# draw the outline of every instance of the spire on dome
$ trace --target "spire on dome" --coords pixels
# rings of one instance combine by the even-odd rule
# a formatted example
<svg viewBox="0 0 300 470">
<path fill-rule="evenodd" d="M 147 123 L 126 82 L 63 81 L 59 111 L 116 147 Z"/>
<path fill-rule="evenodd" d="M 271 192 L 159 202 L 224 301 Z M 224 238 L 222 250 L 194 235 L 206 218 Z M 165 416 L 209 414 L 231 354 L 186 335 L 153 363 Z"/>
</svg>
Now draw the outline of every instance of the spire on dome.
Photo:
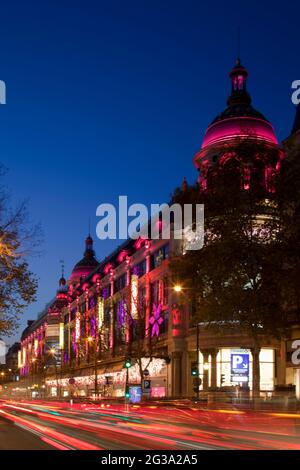
<svg viewBox="0 0 300 470">
<path fill-rule="evenodd" d="M 61 278 L 59 280 L 59 287 L 61 288 L 65 286 L 66 284 L 66 280 L 64 276 L 64 260 L 60 260 L 61 268 Z"/>
<path fill-rule="evenodd" d="M 93 240 L 89 233 L 85 241 L 85 249 L 84 256 L 87 257 L 93 257 L 95 254 L 93 247 Z"/>
<path fill-rule="evenodd" d="M 64 261 L 62 260 L 60 260 L 61 266 L 61 278 L 59 280 L 59 287 L 57 293 L 57 294 L 64 293 L 66 290 L 66 284 L 67 284 L 66 280 L 64 276 Z"/>
<path fill-rule="evenodd" d="M 188 183 L 186 177 L 184 177 L 182 183 L 182 191 L 185 192 L 187 191 L 188 187 Z"/>
<path fill-rule="evenodd" d="M 85 246 L 84 257 L 75 265 L 73 270 L 71 274 L 69 282 L 77 282 L 81 279 L 85 277 L 99 264 L 95 256 L 95 252 L 93 248 L 93 240 L 90 233 L 85 240 Z"/>
<path fill-rule="evenodd" d="M 248 75 L 246 68 L 241 65 L 240 57 L 237 57 L 236 64 L 230 72 L 229 74 L 232 84 L 232 89 L 231 94 L 228 99 L 227 103 L 229 106 L 241 104 L 244 105 L 251 105 L 251 98 L 247 91 L 246 87 L 246 83 Z"/>
</svg>

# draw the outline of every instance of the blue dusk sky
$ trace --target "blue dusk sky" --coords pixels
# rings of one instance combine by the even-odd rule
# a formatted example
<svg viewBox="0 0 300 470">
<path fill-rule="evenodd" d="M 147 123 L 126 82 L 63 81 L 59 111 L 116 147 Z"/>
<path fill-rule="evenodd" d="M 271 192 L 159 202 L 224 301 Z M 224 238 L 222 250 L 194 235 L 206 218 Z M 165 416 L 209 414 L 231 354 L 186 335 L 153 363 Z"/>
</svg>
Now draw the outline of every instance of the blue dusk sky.
<svg viewBox="0 0 300 470">
<path fill-rule="evenodd" d="M 64 259 L 67 277 L 82 255 L 90 217 L 97 258 L 101 259 L 121 242 L 96 240 L 96 207 L 102 202 L 117 203 L 118 195 L 127 195 L 129 203 L 142 202 L 146 204 L 167 202 L 172 191 L 186 177 L 193 183 L 197 176 L 191 158 L 199 148 L 207 125 L 224 108 L 230 88 L 228 73 L 237 57 L 237 28 L 241 30 L 241 60 L 249 71 L 248 88 L 253 99 L 253 105 L 272 122 L 279 140 L 284 139 L 290 132 L 295 111 L 291 101 L 291 81 L 300 79 L 299 54 L 299 25 L 300 3 L 296 1 L 278 5 L 270 1 L 234 2 L 217 2 L 158 0 L 97 1 L 87 0 L 11 0 L 1 3 L 0 53 L 0 79 L 5 81 L 7 89 L 7 104 L 0 107 L 1 162 L 9 169 L 3 181 L 12 194 L 13 203 L 28 197 L 31 220 L 41 223 L 44 233 L 44 241 L 41 256 L 30 259 L 30 266 L 39 279 L 38 299 L 24 314 L 20 332 L 28 319 L 34 319 L 44 306 L 55 294 L 60 273 L 59 259 Z"/>
</svg>

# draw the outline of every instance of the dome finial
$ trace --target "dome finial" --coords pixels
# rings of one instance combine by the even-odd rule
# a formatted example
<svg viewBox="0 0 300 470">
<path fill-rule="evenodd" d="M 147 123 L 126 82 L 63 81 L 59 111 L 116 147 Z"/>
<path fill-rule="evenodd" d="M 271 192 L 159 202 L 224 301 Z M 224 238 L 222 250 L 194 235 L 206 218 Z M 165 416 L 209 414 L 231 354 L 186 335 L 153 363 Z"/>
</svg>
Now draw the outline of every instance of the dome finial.
<svg viewBox="0 0 300 470">
<path fill-rule="evenodd" d="M 60 260 L 61 268 L 61 277 L 59 281 L 59 287 L 64 287 L 66 285 L 66 281 L 64 277 L 64 260 Z"/>
<path fill-rule="evenodd" d="M 240 28 L 238 25 L 237 30 L 237 53 L 236 66 L 240 67 L 241 66 L 240 55 Z"/>
<path fill-rule="evenodd" d="M 184 177 L 182 183 L 182 191 L 185 192 L 187 191 L 188 187 L 188 183 L 186 177 Z"/>
</svg>

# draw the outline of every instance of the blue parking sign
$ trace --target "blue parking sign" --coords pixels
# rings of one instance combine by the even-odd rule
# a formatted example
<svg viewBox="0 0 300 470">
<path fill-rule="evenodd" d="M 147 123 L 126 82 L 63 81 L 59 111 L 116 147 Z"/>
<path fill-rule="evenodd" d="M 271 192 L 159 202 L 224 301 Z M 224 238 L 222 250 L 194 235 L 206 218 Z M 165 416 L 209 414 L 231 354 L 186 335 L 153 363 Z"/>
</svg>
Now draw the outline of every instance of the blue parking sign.
<svg viewBox="0 0 300 470">
<path fill-rule="evenodd" d="M 249 354 L 245 353 L 241 353 L 233 352 L 235 353 L 231 353 L 231 374 L 234 376 L 248 376 L 249 374 Z"/>
</svg>

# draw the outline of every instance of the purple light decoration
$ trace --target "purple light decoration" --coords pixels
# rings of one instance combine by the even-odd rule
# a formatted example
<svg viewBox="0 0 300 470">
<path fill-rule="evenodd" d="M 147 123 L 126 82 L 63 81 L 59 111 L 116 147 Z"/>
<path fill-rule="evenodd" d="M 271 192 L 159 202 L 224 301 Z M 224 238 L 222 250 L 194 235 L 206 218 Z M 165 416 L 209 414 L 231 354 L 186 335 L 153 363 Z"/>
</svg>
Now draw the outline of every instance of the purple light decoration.
<svg viewBox="0 0 300 470">
<path fill-rule="evenodd" d="M 97 324 L 96 317 L 93 315 L 91 318 L 91 333 L 94 338 L 96 336 L 96 332 Z"/>
<path fill-rule="evenodd" d="M 104 288 L 103 289 L 103 298 L 106 299 L 109 297 L 109 291 L 107 287 L 106 287 Z"/>
<path fill-rule="evenodd" d="M 124 327 L 126 318 L 126 304 L 123 300 L 118 303 L 117 316 L 117 321 L 118 327 Z"/>
<path fill-rule="evenodd" d="M 132 273 L 135 275 L 139 276 L 140 272 L 140 270 L 139 265 L 135 265 L 133 268 Z"/>
<path fill-rule="evenodd" d="M 65 352 L 64 353 L 63 359 L 65 364 L 68 362 L 68 354 L 69 353 Z"/>
<path fill-rule="evenodd" d="M 73 350 L 76 354 L 77 350 L 76 337 L 75 330 L 73 330 L 72 335 L 72 344 Z"/>
<path fill-rule="evenodd" d="M 89 300 L 89 307 L 90 309 L 94 308 L 95 304 L 95 300 L 94 297 L 91 297 Z"/>
<path fill-rule="evenodd" d="M 151 333 L 151 337 L 158 336 L 159 336 L 160 332 L 160 326 L 163 322 L 164 321 L 162 315 L 162 308 L 161 304 L 157 305 L 153 303 L 153 308 L 152 315 L 149 320 L 149 322 L 152 326 Z"/>
</svg>

